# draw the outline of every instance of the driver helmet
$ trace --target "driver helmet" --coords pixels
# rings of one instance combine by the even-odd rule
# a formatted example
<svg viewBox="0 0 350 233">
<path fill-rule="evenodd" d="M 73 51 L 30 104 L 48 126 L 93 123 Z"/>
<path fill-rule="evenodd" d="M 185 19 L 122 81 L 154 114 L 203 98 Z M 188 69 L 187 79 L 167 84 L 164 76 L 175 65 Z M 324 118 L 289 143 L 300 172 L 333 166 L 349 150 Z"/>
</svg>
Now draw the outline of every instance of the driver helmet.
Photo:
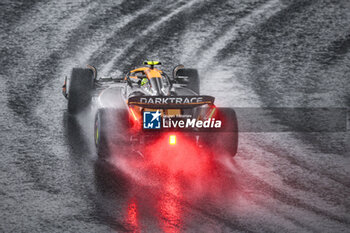
<svg viewBox="0 0 350 233">
<path fill-rule="evenodd" d="M 141 81 L 141 86 L 144 86 L 147 82 L 148 84 L 148 78 L 143 78 Z"/>
</svg>

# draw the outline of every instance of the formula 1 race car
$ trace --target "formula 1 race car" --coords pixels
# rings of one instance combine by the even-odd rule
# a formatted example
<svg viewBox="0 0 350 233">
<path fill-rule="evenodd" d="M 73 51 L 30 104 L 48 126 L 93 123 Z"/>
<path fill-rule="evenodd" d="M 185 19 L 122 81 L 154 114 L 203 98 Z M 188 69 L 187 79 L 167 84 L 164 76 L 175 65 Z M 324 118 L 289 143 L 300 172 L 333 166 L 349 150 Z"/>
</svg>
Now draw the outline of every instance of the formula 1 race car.
<svg viewBox="0 0 350 233">
<path fill-rule="evenodd" d="M 162 64 L 157 61 L 145 61 L 144 66 L 131 70 L 122 78 L 104 78 L 98 77 L 96 68 L 89 65 L 85 68 L 73 68 L 70 78 L 65 78 L 62 93 L 68 100 L 68 113 L 77 114 L 91 107 L 95 112 L 94 139 L 99 157 L 109 156 L 120 148 L 128 147 L 132 150 L 142 153 L 142 148 L 145 144 L 155 140 L 165 132 L 169 132 L 169 146 L 177 144 L 176 135 L 171 132 L 181 133 L 195 142 L 199 148 L 210 148 L 220 153 L 227 153 L 232 156 L 236 156 L 238 143 L 238 129 L 235 111 L 230 108 L 217 108 L 214 104 L 214 97 L 200 94 L 200 80 L 196 69 L 189 69 L 180 64 L 173 69 L 172 76 L 168 76 L 165 72 L 155 67 Z"/>
</svg>

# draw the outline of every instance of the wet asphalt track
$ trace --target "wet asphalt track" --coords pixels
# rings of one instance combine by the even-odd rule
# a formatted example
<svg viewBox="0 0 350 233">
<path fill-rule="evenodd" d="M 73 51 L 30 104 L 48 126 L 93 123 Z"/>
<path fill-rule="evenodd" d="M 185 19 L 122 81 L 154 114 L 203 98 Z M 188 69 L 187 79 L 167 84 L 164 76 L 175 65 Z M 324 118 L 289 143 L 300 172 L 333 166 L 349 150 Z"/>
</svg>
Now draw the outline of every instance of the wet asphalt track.
<svg viewBox="0 0 350 233">
<path fill-rule="evenodd" d="M 241 133 L 239 152 L 233 162 L 220 154 L 215 161 L 191 155 L 183 173 L 172 170 L 163 170 L 141 164 L 134 158 L 104 162 L 97 160 L 92 142 L 91 115 L 85 113 L 75 117 L 67 116 L 66 103 L 60 92 L 63 77 L 70 74 L 71 67 L 94 64 L 103 76 L 120 74 L 147 58 L 161 60 L 166 70 L 179 63 L 199 69 L 202 77 L 202 93 L 215 95 L 220 105 L 239 107 L 350 107 L 350 2 L 346 0 L 294 1 L 279 0 L 231 1 L 123 1 L 25 1 L 21 2 L 4 0 L 0 2 L 1 36 L 0 51 L 1 135 L 0 232 L 236 232 L 350 232 L 350 175 L 349 132 L 319 133 L 286 132 L 280 133 Z"/>
</svg>

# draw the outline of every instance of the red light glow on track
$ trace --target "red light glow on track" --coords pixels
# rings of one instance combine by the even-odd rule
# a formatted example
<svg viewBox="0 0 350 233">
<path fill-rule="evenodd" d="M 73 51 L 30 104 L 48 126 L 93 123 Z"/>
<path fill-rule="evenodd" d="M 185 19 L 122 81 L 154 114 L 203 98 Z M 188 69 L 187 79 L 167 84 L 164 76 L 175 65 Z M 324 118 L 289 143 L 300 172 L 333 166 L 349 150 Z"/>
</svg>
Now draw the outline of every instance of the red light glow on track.
<svg viewBox="0 0 350 233">
<path fill-rule="evenodd" d="M 182 199 L 182 191 L 180 186 L 178 182 L 174 177 L 170 177 L 164 184 L 164 191 L 160 195 L 160 199 L 158 205 L 160 217 L 160 224 L 164 232 L 169 233 L 175 233 L 179 232 L 183 224 L 182 214 L 182 210 L 180 201 L 178 201 Z"/>
<path fill-rule="evenodd" d="M 136 233 L 140 232 L 140 229 L 138 221 L 138 211 L 135 199 L 133 197 L 129 202 L 127 208 L 127 214 L 125 222 L 126 220 L 127 228 L 128 228 L 132 231 L 129 232 L 133 232 Z"/>
<path fill-rule="evenodd" d="M 179 172 L 185 174 L 192 175 L 196 175 L 194 176 L 205 174 L 209 170 L 210 164 L 210 159 L 209 152 L 198 147 L 195 142 L 195 138 L 188 138 L 187 136 L 180 133 L 175 134 L 164 134 L 160 139 L 149 145 L 145 149 L 145 158 L 148 164 L 152 166 L 157 166 L 165 169 L 169 171 L 173 174 Z"/>
</svg>

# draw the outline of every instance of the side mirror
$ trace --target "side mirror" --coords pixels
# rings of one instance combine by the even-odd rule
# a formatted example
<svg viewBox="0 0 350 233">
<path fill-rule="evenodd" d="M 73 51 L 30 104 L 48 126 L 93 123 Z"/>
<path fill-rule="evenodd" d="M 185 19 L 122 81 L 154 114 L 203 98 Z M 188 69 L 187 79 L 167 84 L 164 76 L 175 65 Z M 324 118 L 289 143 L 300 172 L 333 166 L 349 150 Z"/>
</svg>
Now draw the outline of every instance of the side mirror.
<svg viewBox="0 0 350 233">
<path fill-rule="evenodd" d="M 178 69 L 179 70 L 184 68 L 184 65 L 180 64 L 176 66 L 175 66 L 173 70 L 172 77 L 173 80 L 176 80 L 177 76 Z"/>
<path fill-rule="evenodd" d="M 125 77 L 126 78 L 124 78 L 129 86 L 132 87 L 132 84 L 129 77 L 130 73 L 131 72 L 128 72 Z"/>
</svg>

